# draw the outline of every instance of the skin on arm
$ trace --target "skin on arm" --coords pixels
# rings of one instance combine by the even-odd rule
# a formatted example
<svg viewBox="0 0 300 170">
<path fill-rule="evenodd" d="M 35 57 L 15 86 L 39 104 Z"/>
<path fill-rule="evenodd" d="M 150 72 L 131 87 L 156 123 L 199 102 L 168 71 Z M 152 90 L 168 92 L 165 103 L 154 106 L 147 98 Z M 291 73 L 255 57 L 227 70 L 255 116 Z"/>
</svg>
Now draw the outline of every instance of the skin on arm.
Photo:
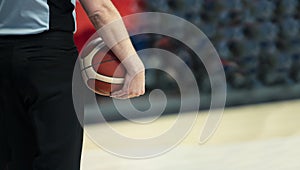
<svg viewBox="0 0 300 170">
<path fill-rule="evenodd" d="M 121 16 L 118 11 L 110 0 L 80 0 L 81 3 L 86 12 L 95 28 L 103 40 L 106 44 L 114 53 L 119 59 L 122 63 L 126 69 L 127 73 L 125 77 L 123 88 L 120 90 L 112 93 L 111 97 L 122 99 L 137 97 L 145 93 L 145 75 L 144 66 L 132 44 L 127 31 L 123 22 Z"/>
</svg>

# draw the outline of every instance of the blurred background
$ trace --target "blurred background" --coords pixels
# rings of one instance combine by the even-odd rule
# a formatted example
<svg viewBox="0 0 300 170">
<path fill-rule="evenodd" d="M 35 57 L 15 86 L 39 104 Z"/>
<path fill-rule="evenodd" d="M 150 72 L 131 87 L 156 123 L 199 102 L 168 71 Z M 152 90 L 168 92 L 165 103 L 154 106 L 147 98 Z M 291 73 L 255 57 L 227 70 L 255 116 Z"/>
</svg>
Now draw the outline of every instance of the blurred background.
<svg viewBox="0 0 300 170">
<path fill-rule="evenodd" d="M 201 103 L 199 116 L 191 133 L 178 147 L 166 154 L 153 159 L 141 160 L 129 160 L 117 157 L 105 152 L 92 142 L 92 138 L 85 138 L 83 165 L 84 169 L 90 170 L 103 169 L 122 169 L 163 170 L 170 168 L 176 170 L 221 169 L 230 170 L 234 169 L 247 170 L 296 170 L 300 169 L 300 151 L 299 147 L 300 139 L 300 12 L 300 0 L 112 0 L 123 16 L 140 12 L 161 12 L 175 15 L 184 18 L 192 23 L 205 33 L 216 49 L 222 62 L 227 80 L 227 98 L 225 111 L 218 129 L 208 142 L 200 146 L 198 142 L 202 127 L 208 115 L 207 110 L 210 106 L 211 90 L 209 79 L 206 71 L 201 61 L 191 50 L 178 41 L 166 36 L 149 34 L 131 37 L 136 49 L 159 48 L 167 50 L 179 56 L 192 70 L 196 78 L 201 94 Z M 151 123 L 151 128 L 125 120 L 113 106 L 111 99 L 99 96 L 100 107 L 112 127 L 123 134 L 134 138 L 150 136 L 162 131 L 176 120 L 176 115 L 172 114 L 178 110 L 180 94 L 174 80 L 167 75 L 156 70 L 146 70 L 146 86 L 148 92 L 154 89 L 162 89 L 168 97 L 168 103 L 163 117 Z M 76 45 L 81 49 L 85 42 L 95 31 L 78 2 L 77 9 L 78 30 L 75 36 Z M 141 110 L 149 107 L 148 95 L 132 101 L 135 107 Z M 102 124 L 96 124 L 91 117 L 90 126 L 101 129 Z M 134 27 L 134 23 L 128 23 L 129 33 Z M 151 62 L 159 64 L 164 62 L 157 58 Z M 126 146 L 118 146 L 126 150 Z M 187 111 L 186 116 L 192 114 Z M 161 141 L 162 147 L 165 141 Z"/>
<path fill-rule="evenodd" d="M 221 59 L 225 71 L 227 82 L 227 99 L 226 106 L 231 106 L 300 98 L 300 5 L 300 0 L 180 0 L 112 0 L 123 16 L 140 12 L 162 12 L 175 15 L 184 18 L 192 23 L 205 33 L 216 49 Z M 201 108 L 205 109 L 209 108 L 210 102 L 210 82 L 206 71 L 202 63 L 192 51 L 181 43 L 169 37 L 158 35 L 146 35 L 133 36 L 132 40 L 137 50 L 149 48 L 159 48 L 167 50 L 179 56 L 192 70 L 196 78 L 202 98 Z M 168 98 L 175 98 L 179 96 L 176 82 L 168 75 L 156 70 L 148 70 L 146 74 L 147 78 L 146 85 L 148 92 L 154 89 L 161 89 L 171 97 Z M 76 43 L 80 51 L 86 41 L 95 31 L 78 2 L 77 9 L 78 28 L 75 38 Z M 158 58 L 147 62 L 161 63 L 165 63 Z M 129 31 L 134 28 L 134 23 L 127 23 Z M 166 112 L 174 112 L 173 106 L 168 106 Z M 116 119 L 121 118 L 116 115 Z"/>
</svg>

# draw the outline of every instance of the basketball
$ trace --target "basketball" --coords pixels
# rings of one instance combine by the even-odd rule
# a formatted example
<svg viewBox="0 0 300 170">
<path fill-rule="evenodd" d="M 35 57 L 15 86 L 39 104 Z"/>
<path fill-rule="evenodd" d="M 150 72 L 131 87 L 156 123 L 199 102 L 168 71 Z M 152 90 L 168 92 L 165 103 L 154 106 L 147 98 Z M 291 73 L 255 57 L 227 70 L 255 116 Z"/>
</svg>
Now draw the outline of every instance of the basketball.
<svg viewBox="0 0 300 170">
<path fill-rule="evenodd" d="M 89 44 L 85 46 L 79 56 L 80 63 L 82 76 L 87 87 L 97 94 L 104 96 L 109 96 L 113 92 L 122 89 L 124 79 L 126 72 L 125 68 L 122 65 L 120 61 L 114 54 L 104 43 L 101 38 L 97 38 L 89 43 Z"/>
</svg>

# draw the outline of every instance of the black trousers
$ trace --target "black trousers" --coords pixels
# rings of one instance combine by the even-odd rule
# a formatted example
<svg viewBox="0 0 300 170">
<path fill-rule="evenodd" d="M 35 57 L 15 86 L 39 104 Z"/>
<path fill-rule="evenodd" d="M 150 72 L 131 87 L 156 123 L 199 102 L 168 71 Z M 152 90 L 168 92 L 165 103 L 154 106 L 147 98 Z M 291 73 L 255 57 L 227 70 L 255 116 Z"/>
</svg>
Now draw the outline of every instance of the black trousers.
<svg viewBox="0 0 300 170">
<path fill-rule="evenodd" d="M 79 170 L 82 145 L 82 128 L 75 113 L 72 100 L 72 76 L 75 63 L 77 56 L 77 50 L 73 41 L 73 34 L 66 32 L 48 31 L 35 35 L 9 36 L 0 36 L 0 142 L 0 170 Z"/>
</svg>

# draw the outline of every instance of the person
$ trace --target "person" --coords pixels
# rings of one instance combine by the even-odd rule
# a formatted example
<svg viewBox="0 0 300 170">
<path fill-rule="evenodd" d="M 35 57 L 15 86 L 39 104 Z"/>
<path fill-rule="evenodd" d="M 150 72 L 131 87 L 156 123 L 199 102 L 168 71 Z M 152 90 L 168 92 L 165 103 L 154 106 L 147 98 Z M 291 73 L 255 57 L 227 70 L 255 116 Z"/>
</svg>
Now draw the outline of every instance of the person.
<svg viewBox="0 0 300 170">
<path fill-rule="evenodd" d="M 73 33 L 75 29 L 75 24 L 73 15 L 75 0 L 33 0 L 29 1 L 19 0 L 0 0 L 0 109 L 0 170 L 79 170 L 80 166 L 83 132 L 75 112 L 72 99 L 72 76 L 78 53 L 73 41 Z M 97 30 L 101 29 L 117 20 L 117 25 L 113 24 L 99 33 L 103 38 L 104 42 L 111 45 L 111 49 L 122 62 L 127 70 L 124 87 L 120 90 L 111 94 L 113 98 L 124 99 L 132 98 L 145 94 L 145 82 L 144 67 L 128 37 L 119 34 L 120 28 L 126 36 L 125 26 L 120 20 L 121 16 L 110 0 L 80 0 L 91 21 Z"/>
</svg>

